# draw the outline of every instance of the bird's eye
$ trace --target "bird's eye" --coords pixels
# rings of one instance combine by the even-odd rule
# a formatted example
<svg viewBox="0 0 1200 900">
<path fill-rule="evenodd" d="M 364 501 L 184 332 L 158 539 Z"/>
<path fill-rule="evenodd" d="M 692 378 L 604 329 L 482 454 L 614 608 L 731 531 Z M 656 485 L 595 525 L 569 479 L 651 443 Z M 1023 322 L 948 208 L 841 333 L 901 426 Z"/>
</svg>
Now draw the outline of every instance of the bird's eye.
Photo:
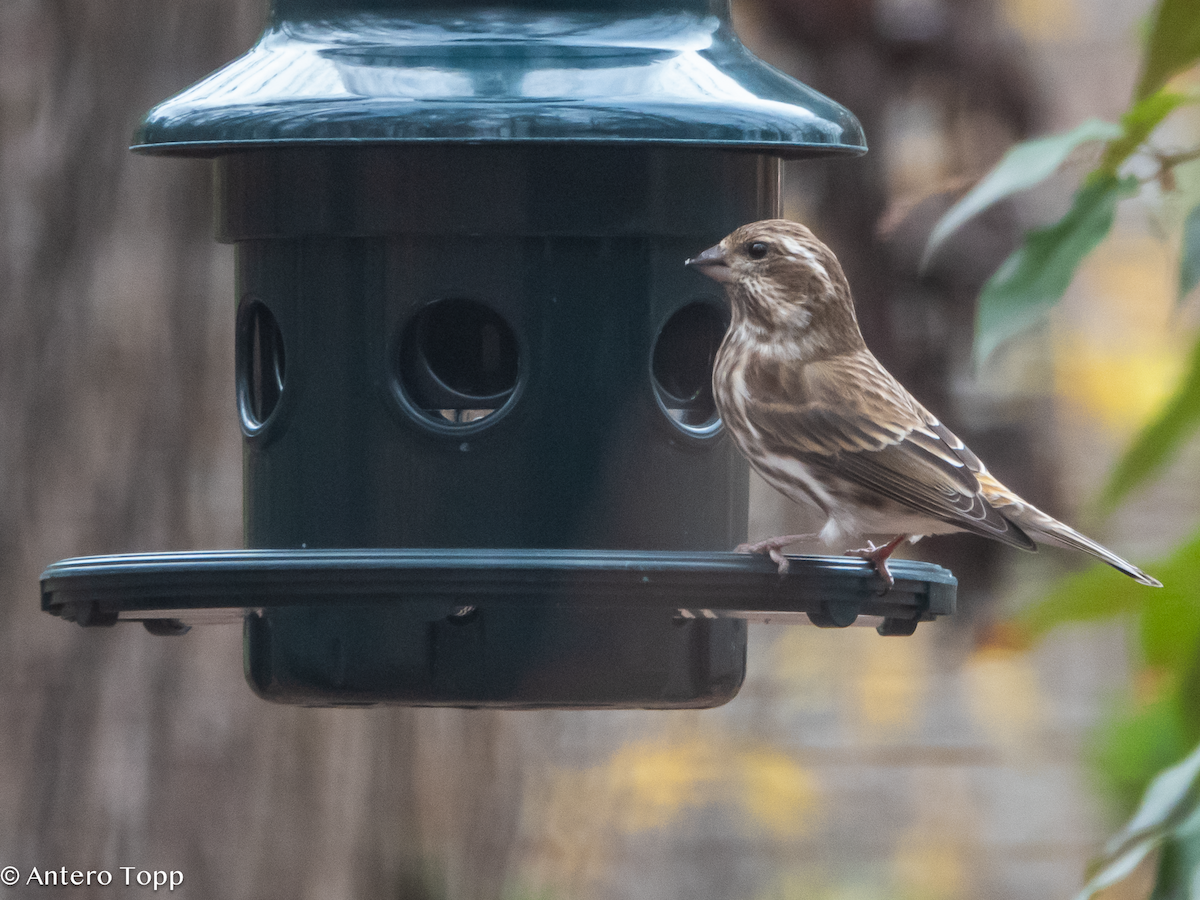
<svg viewBox="0 0 1200 900">
<path fill-rule="evenodd" d="M 767 255 L 768 250 L 768 246 L 765 242 L 759 241 L 750 242 L 746 247 L 746 251 L 750 258 L 757 260 L 762 259 Z"/>
</svg>

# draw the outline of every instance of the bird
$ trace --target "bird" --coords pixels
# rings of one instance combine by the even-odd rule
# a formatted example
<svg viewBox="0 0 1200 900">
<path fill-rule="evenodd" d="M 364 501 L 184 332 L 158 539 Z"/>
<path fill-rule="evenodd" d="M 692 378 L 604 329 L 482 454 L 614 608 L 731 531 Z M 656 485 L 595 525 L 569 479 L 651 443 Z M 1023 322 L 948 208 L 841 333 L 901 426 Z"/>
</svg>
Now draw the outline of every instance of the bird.
<svg viewBox="0 0 1200 900">
<path fill-rule="evenodd" d="M 792 500 L 815 507 L 825 519 L 819 534 L 785 535 L 737 547 L 739 551 L 769 555 L 784 575 L 789 566 L 784 547 L 819 539 L 830 547 L 874 536 L 889 536 L 885 543 L 847 552 L 868 560 L 890 590 L 894 582 L 887 560 L 904 542 L 935 534 L 968 532 L 1033 552 L 1039 543 L 1089 553 L 1144 585 L 1162 587 L 1160 581 L 1020 497 L 994 477 L 979 458 L 890 374 L 868 348 L 859 329 L 849 284 L 834 253 L 803 224 L 774 218 L 741 226 L 715 245 L 684 263 L 725 286 L 732 319 L 713 361 L 712 390 L 717 411 L 738 449 L 766 482 Z"/>
</svg>

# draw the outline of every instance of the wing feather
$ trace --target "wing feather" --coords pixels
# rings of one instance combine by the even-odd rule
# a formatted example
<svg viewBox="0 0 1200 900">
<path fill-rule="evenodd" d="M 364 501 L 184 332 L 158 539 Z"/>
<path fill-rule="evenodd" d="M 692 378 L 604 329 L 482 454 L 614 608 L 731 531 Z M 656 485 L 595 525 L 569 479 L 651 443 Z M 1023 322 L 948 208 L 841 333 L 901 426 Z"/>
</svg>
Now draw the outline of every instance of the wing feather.
<svg viewBox="0 0 1200 900">
<path fill-rule="evenodd" d="M 1025 549 L 1034 549 L 1033 541 L 986 500 L 977 476 L 987 470 L 956 436 L 925 409 L 866 351 L 802 365 L 781 377 L 777 371 L 772 379 L 777 391 L 763 392 L 748 384 L 744 415 L 754 426 L 767 453 L 796 456 L 810 469 L 826 472 L 922 514 Z"/>
</svg>

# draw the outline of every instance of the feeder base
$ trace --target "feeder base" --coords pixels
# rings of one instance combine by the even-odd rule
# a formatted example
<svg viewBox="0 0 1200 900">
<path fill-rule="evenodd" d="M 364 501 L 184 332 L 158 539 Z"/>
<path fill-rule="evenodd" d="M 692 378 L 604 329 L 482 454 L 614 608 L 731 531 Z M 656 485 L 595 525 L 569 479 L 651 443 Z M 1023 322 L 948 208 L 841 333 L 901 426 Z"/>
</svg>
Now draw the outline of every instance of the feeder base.
<svg viewBox="0 0 1200 900">
<path fill-rule="evenodd" d="M 950 572 L 930 564 L 899 560 L 890 564 L 896 583 L 889 592 L 867 561 L 843 557 L 793 557 L 786 576 L 763 557 L 731 553 L 463 549 L 372 549 L 364 550 L 249 550 L 77 558 L 56 562 L 41 575 L 43 610 L 89 627 L 141 620 L 155 634 L 183 634 L 190 625 L 244 619 L 246 677 L 263 698 L 293 704 L 350 706 L 382 703 L 516 708 L 711 707 L 731 700 L 745 678 L 746 621 L 785 621 L 801 616 L 822 627 L 844 627 L 869 618 L 882 635 L 911 635 L 917 624 L 954 611 L 956 582 Z"/>
</svg>

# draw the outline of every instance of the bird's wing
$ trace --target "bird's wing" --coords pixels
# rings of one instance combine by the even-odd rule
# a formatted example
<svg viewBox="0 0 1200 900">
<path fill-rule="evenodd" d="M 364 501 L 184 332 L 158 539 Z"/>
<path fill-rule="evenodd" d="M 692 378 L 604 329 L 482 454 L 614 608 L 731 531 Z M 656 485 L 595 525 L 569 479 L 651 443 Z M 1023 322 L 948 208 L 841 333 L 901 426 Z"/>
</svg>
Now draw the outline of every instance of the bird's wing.
<svg viewBox="0 0 1200 900">
<path fill-rule="evenodd" d="M 970 531 L 1026 549 L 1035 549 L 1033 541 L 987 502 L 976 474 L 987 471 L 975 455 L 950 431 L 916 401 L 868 352 L 808 363 L 775 380 L 779 390 L 756 391 L 752 385 L 746 394 L 746 416 L 757 430 L 764 449 L 775 455 L 797 455 L 807 467 L 845 479 L 873 494 L 884 497 L 920 513 Z"/>
</svg>

